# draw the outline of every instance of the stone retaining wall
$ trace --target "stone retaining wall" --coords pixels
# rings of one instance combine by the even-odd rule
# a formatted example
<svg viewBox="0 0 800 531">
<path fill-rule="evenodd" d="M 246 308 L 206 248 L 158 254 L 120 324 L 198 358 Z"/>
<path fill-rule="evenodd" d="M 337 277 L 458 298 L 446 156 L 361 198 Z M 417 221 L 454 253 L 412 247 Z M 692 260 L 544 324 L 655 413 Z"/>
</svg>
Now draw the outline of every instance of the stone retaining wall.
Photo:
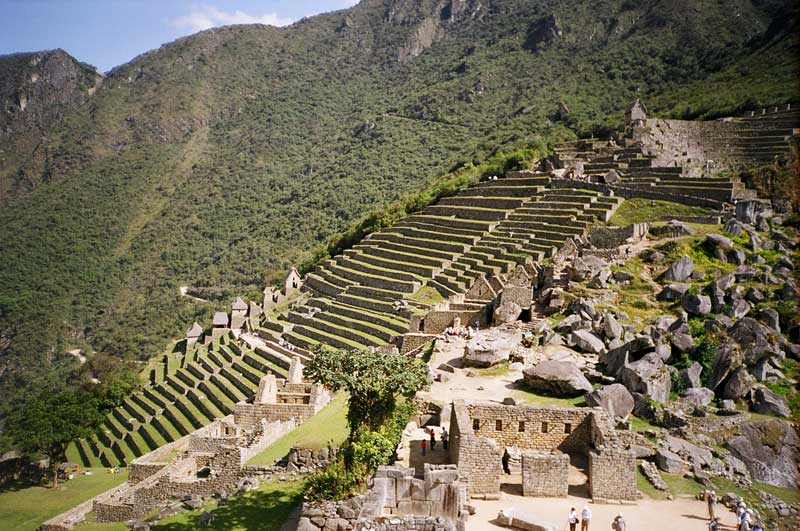
<svg viewBox="0 0 800 531">
<path fill-rule="evenodd" d="M 540 497 L 564 497 L 568 496 L 570 460 L 568 454 L 548 452 L 522 452 L 522 484 L 523 496 Z"/>
<path fill-rule="evenodd" d="M 618 448 L 605 447 L 597 451 L 589 451 L 589 480 L 590 494 L 593 500 L 599 501 L 608 500 L 635 500 L 640 498 L 640 494 L 636 486 L 636 458 L 634 452 Z"/>
</svg>

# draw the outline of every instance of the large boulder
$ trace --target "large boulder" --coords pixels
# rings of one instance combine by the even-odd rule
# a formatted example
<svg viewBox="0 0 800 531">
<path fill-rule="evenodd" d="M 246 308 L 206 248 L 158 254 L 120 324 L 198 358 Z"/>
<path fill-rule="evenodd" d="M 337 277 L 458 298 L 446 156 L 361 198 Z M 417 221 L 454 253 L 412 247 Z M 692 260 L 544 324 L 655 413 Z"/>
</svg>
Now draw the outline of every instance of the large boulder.
<svg viewBox="0 0 800 531">
<path fill-rule="evenodd" d="M 640 336 L 628 342 L 601 355 L 599 360 L 605 367 L 607 373 L 612 375 L 617 376 L 619 372 L 628 362 L 638 360 L 648 352 L 652 352 L 655 348 L 655 344 L 651 336 Z"/>
<path fill-rule="evenodd" d="M 791 417 L 791 411 L 785 398 L 771 391 L 762 385 L 754 386 L 752 401 L 752 407 L 753 411 L 763 414 L 785 417 Z"/>
<path fill-rule="evenodd" d="M 529 387 L 559 396 L 576 396 L 592 391 L 592 385 L 575 364 L 567 361 L 545 360 L 533 367 L 525 369 L 523 373 L 524 380 Z"/>
<path fill-rule="evenodd" d="M 693 263 L 691 259 L 688 255 L 684 255 L 681 259 L 669 266 L 669 268 L 661 275 L 660 280 L 663 282 L 682 282 L 688 280 L 694 271 Z"/>
<path fill-rule="evenodd" d="M 666 435 L 663 440 L 663 443 L 668 450 L 678 455 L 686 461 L 695 465 L 703 466 L 707 466 L 712 464 L 714 460 L 714 456 L 709 449 L 695 445 L 684 439 L 671 435 Z"/>
<path fill-rule="evenodd" d="M 700 376 L 702 372 L 702 367 L 699 362 L 694 362 L 690 367 L 679 370 L 679 377 L 685 388 L 689 388 L 702 387 Z"/>
<path fill-rule="evenodd" d="M 781 350 L 774 330 L 749 317 L 745 317 L 738 320 L 728 329 L 728 336 L 740 346 L 743 356 L 745 365 L 752 366 L 764 358 L 781 355 Z"/>
<path fill-rule="evenodd" d="M 791 425 L 777 420 L 761 420 L 741 424 L 738 436 L 728 439 L 725 446 L 737 458 L 744 462 L 753 479 L 776 486 L 790 488 L 800 488 L 800 476 L 798 472 L 797 464 L 800 460 L 800 439 Z"/>
<path fill-rule="evenodd" d="M 713 248 L 717 248 L 723 251 L 729 251 L 733 249 L 733 244 L 732 240 L 722 235 L 713 233 L 706 234 L 706 242 Z"/>
<path fill-rule="evenodd" d="M 603 331 L 606 339 L 610 341 L 621 337 L 624 331 L 623 327 L 611 313 L 605 313 L 603 321 Z"/>
<path fill-rule="evenodd" d="M 538 515 L 532 512 L 513 507 L 502 509 L 497 516 L 496 522 L 501 525 L 507 527 L 513 527 L 529 531 L 559 531 L 560 525 L 553 523 Z"/>
<path fill-rule="evenodd" d="M 626 364 L 620 371 L 620 377 L 622 382 L 630 392 L 640 393 L 648 395 L 657 402 L 668 403 L 671 384 L 671 377 L 669 371 L 663 361 L 652 353 L 638 361 Z"/>
<path fill-rule="evenodd" d="M 633 411 L 634 405 L 634 400 L 632 395 L 624 385 L 616 383 L 591 391 L 585 395 L 587 405 L 591 407 L 600 407 L 612 418 L 619 417 L 626 418 Z"/>
<path fill-rule="evenodd" d="M 689 292 L 686 292 L 681 299 L 681 305 L 684 310 L 691 315 L 697 315 L 695 316 L 705 315 L 711 312 L 712 306 L 710 297 Z"/>
<path fill-rule="evenodd" d="M 724 399 L 740 400 L 748 395 L 753 383 L 753 378 L 744 367 L 740 367 L 730 376 L 725 384 L 722 395 Z"/>
<path fill-rule="evenodd" d="M 586 352 L 600 355 L 606 352 L 605 345 L 602 340 L 590 331 L 588 330 L 574 330 L 570 336 L 571 340 L 577 349 Z"/>
<path fill-rule="evenodd" d="M 706 406 L 711 403 L 715 396 L 713 391 L 709 389 L 701 387 L 694 387 L 688 389 L 681 394 L 681 401 L 697 406 Z"/>
<path fill-rule="evenodd" d="M 691 286 L 686 283 L 671 283 L 666 286 L 656 295 L 656 299 L 662 301 L 679 301 L 687 293 Z"/>
<path fill-rule="evenodd" d="M 602 274 L 608 273 L 607 278 L 610 276 L 610 266 L 605 260 L 599 257 L 591 255 L 579 257 L 574 259 L 572 264 L 568 269 L 568 273 L 570 280 L 578 282 L 588 281 Z"/>
<path fill-rule="evenodd" d="M 667 473 L 676 474 L 680 473 L 683 469 L 684 463 L 680 456 L 675 453 L 663 448 L 659 448 L 656 452 L 655 461 L 659 469 Z"/>
<path fill-rule="evenodd" d="M 522 312 L 522 308 L 515 302 L 511 301 L 503 301 L 495 310 L 493 316 L 493 320 L 495 324 L 504 324 L 513 323 L 517 321 Z"/>
<path fill-rule="evenodd" d="M 468 342 L 465 348 L 463 356 L 463 362 L 464 366 L 478 367 L 489 367 L 508 360 L 512 350 L 520 344 L 522 338 L 521 333 L 505 331 L 496 331 L 487 336 L 482 336 L 473 339 Z"/>
<path fill-rule="evenodd" d="M 743 364 L 743 355 L 739 346 L 732 341 L 728 340 L 721 343 L 717 350 L 712 366 L 708 387 L 715 391 L 725 379 Z"/>
</svg>

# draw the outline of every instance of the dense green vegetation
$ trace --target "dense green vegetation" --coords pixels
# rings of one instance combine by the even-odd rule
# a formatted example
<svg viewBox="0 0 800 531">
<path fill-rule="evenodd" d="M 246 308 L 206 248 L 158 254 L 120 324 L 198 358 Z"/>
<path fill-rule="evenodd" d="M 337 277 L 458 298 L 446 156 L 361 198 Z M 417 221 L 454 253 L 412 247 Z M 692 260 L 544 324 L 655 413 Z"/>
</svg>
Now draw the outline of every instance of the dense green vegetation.
<svg viewBox="0 0 800 531">
<path fill-rule="evenodd" d="M 749 105 L 798 101 L 794 2 L 742 3 L 729 0 L 692 3 L 692 17 L 679 5 L 610 0 L 598 3 L 498 0 L 476 15 L 469 6 L 452 21 L 443 21 L 431 3 L 362 2 L 352 10 L 310 18 L 286 29 L 257 26 L 222 27 L 179 40 L 113 70 L 88 103 L 67 113 L 34 154 L 18 163 L 33 190 L 0 211 L 0 349 L 0 414 L 4 414 L 40 388 L 55 389 L 68 383 L 64 375 L 78 362 L 64 352 L 75 347 L 145 362 L 196 320 L 207 323 L 211 313 L 237 295 L 256 297 L 265 283 L 274 282 L 288 267 L 352 245 L 360 236 L 485 174 L 513 167 L 517 150 L 528 149 L 523 158 L 543 153 L 556 140 L 601 133 L 620 124 L 623 107 L 637 95 L 645 99 L 652 113 L 673 116 L 707 116 Z M 437 41 L 415 58 L 399 61 L 400 50 L 413 48 L 415 31 L 427 18 L 438 26 Z M 561 35 L 550 42 L 540 41 L 541 23 L 554 13 Z M 561 99 L 572 111 L 565 124 L 550 121 Z M 188 285 L 211 305 L 178 295 L 180 285 Z"/>
</svg>

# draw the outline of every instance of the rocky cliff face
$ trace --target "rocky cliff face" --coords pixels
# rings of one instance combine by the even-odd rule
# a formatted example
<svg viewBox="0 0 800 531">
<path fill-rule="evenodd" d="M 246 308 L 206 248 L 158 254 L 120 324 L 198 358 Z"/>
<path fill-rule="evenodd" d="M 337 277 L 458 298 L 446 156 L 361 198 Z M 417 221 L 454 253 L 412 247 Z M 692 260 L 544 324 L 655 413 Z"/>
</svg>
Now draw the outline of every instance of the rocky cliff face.
<svg viewBox="0 0 800 531">
<path fill-rule="evenodd" d="M 68 112 L 81 105 L 89 98 L 103 77 L 91 67 L 81 63 L 62 50 L 54 50 L 32 53 L 14 54 L 0 57 L 0 205 L 21 191 L 31 188 L 44 171 L 44 154 L 37 150 L 43 135 Z M 13 172 L 14 168 L 22 161 L 31 158 L 42 158 L 34 171 Z"/>
</svg>

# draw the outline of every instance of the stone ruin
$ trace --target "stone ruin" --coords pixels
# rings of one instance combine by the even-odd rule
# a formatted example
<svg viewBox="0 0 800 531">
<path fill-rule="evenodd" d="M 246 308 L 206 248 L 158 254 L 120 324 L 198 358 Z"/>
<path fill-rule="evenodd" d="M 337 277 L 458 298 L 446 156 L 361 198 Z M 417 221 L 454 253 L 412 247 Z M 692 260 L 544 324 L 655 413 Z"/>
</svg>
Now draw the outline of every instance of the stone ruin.
<svg viewBox="0 0 800 531">
<path fill-rule="evenodd" d="M 278 379 L 272 374 L 265 375 L 252 402 L 236 403 L 234 414 L 215 421 L 187 436 L 136 459 L 129 466 L 129 479 L 127 483 L 45 523 L 41 529 L 45 531 L 66 531 L 92 511 L 96 522 L 120 522 L 140 519 L 168 500 L 192 497 L 205 497 L 235 491 L 242 481 L 261 476 L 270 471 L 244 465 L 247 461 L 323 408 L 331 399 L 330 393 L 321 386 L 302 381 L 302 364 L 294 357 L 290 367 L 288 380 Z M 296 469 L 313 468 L 329 459 L 328 455 L 305 455 L 300 451 L 288 458 Z"/>
<path fill-rule="evenodd" d="M 474 497 L 495 497 L 499 494 L 505 473 L 509 473 L 508 453 L 521 454 L 522 493 L 527 496 L 566 496 L 568 491 L 568 473 L 571 456 L 588 459 L 589 496 L 596 502 L 608 500 L 637 500 L 640 496 L 636 483 L 636 455 L 622 444 L 604 412 L 598 408 L 569 409 L 522 407 L 488 402 L 472 403 L 457 401 L 451 406 L 449 460 L 458 467 L 461 479 L 467 483 L 470 495 Z"/>
<path fill-rule="evenodd" d="M 457 468 L 453 465 L 434 465 L 425 463 L 423 478 L 416 478 L 414 469 L 398 466 L 380 466 L 376 472 L 367 494 L 337 503 L 305 503 L 301 511 L 297 531 L 316 531 L 334 529 L 353 529 L 357 531 L 387 531 L 392 530 L 415 531 L 452 531 L 463 529 L 468 515 L 466 510 L 467 492 L 466 485 L 460 481 Z"/>
</svg>

